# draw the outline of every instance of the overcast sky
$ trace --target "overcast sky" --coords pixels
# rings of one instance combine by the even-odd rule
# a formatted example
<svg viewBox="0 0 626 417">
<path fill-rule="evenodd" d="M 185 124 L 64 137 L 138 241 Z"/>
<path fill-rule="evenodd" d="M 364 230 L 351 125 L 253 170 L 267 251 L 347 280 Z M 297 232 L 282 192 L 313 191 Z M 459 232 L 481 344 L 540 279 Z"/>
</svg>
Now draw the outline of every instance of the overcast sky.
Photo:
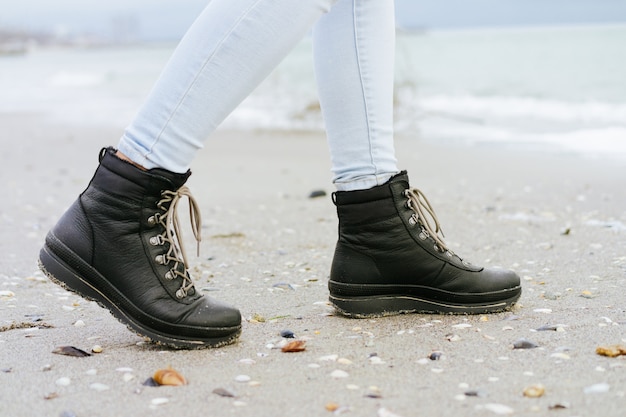
<svg viewBox="0 0 626 417">
<path fill-rule="evenodd" d="M 178 39 L 206 4 L 206 0 L 0 0 L 0 28 L 5 28 L 55 31 L 63 33 L 92 32 L 108 36 L 122 25 L 130 26 L 137 36 L 143 39 Z M 398 27 L 443 28 L 525 25 L 589 24 L 626 22 L 626 0 L 396 0 Z"/>
</svg>

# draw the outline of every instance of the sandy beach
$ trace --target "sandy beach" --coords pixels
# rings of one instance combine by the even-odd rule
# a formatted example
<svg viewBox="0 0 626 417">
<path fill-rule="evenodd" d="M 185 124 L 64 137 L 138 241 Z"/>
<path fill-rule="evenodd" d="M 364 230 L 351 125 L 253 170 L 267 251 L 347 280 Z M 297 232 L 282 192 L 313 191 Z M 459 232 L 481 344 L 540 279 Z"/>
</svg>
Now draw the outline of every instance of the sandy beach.
<svg viewBox="0 0 626 417">
<path fill-rule="evenodd" d="M 93 302 L 87 302 L 47 281 L 37 269 L 37 255 L 46 233 L 91 178 L 101 146 L 116 145 L 121 129 L 53 125 L 34 114 L 0 114 L 3 150 L 0 154 L 0 176 L 4 192 L 0 213 L 0 403 L 1 417 L 42 416 L 329 416 L 333 415 L 385 417 L 436 416 L 623 416 L 626 408 L 626 356 L 607 357 L 596 354 L 597 346 L 626 345 L 626 159 L 592 159 L 578 154 L 524 149 L 523 145 L 469 146 L 430 143 L 407 136 L 397 137 L 396 147 L 401 169 L 407 169 L 414 187 L 422 189 L 436 209 L 451 248 L 474 263 L 515 269 L 522 276 L 523 296 L 512 312 L 481 316 L 406 315 L 372 320 L 354 320 L 335 315 L 327 302 L 327 279 L 337 231 L 325 137 L 321 133 L 218 131 L 196 159 L 189 185 L 201 207 L 203 219 L 201 256 L 192 260 L 197 289 L 240 307 L 244 319 L 241 341 L 225 348 L 193 351 L 170 350 L 145 342 Z M 150 387 L 143 384 L 156 371 L 170 366 L 182 374 L 189 384 L 177 387 Z M 283 329 L 306 341 L 306 351 L 294 353 L 281 352 Z M 51 353 L 58 346 L 73 346 L 89 352 L 97 344 L 103 350 L 88 357 L 71 357 Z M 540 385 L 546 390 L 540 397 L 524 396 L 525 389 Z M 527 340 L 534 348 L 513 349 L 520 340 Z M 325 197 L 308 198 L 312 191 L 325 190 Z M 192 231 L 184 228 L 190 249 Z"/>
</svg>

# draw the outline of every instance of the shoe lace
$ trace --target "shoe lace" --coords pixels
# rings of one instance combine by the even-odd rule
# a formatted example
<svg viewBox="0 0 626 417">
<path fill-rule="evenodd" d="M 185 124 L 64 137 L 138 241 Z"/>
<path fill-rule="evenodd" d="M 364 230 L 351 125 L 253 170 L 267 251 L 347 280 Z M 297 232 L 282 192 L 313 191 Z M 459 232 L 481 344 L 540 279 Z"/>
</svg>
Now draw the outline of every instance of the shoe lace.
<svg viewBox="0 0 626 417">
<path fill-rule="evenodd" d="M 198 204 L 187 186 L 182 186 L 177 191 L 166 190 L 161 193 L 161 200 L 158 201 L 157 206 L 164 213 L 156 217 L 159 223 L 164 227 L 165 231 L 162 237 L 163 242 L 169 243 L 169 249 L 165 257 L 165 265 L 171 261 L 175 262 L 174 266 L 170 271 L 171 275 L 169 279 L 180 277 L 183 281 L 181 287 L 177 290 L 176 295 L 179 298 L 184 298 L 194 286 L 188 271 L 189 267 L 180 225 L 178 214 L 178 205 L 182 198 L 186 197 L 188 199 L 189 211 L 189 215 L 194 236 L 197 243 L 197 253 L 199 257 L 199 253 L 201 238 L 201 216 Z M 178 268 L 182 264 L 184 268 Z"/>
<path fill-rule="evenodd" d="M 453 255 L 453 253 L 447 246 L 444 240 L 444 235 L 437 217 L 432 206 L 424 194 L 419 189 L 413 188 L 409 188 L 404 191 L 404 195 L 408 198 L 407 206 L 414 211 L 413 217 L 415 222 L 421 225 L 423 234 L 424 233 L 435 241 L 435 249 L 441 252 L 448 252 Z"/>
</svg>

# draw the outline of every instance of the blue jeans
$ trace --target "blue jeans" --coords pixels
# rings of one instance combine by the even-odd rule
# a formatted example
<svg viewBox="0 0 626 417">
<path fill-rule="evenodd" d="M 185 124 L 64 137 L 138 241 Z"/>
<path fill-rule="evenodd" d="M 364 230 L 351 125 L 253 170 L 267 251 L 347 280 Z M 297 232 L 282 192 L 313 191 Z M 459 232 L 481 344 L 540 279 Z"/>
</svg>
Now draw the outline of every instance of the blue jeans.
<svg viewBox="0 0 626 417">
<path fill-rule="evenodd" d="M 393 143 L 393 68 L 395 37 L 394 10 L 393 0 L 212 0 L 184 36 L 144 104 L 121 138 L 119 150 L 134 161 L 147 168 L 161 167 L 174 172 L 186 172 L 196 152 L 215 129 L 256 86 L 260 83 L 312 27 L 313 33 L 315 72 L 332 162 L 333 182 L 340 191 L 366 189 L 383 183 L 398 172 Z"/>
</svg>

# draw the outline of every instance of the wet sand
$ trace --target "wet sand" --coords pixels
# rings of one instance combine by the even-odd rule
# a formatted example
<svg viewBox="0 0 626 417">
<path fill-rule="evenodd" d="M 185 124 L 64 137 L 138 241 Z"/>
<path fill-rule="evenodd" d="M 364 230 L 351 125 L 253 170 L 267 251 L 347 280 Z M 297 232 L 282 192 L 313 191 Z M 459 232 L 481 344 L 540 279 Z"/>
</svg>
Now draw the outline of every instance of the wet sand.
<svg viewBox="0 0 626 417">
<path fill-rule="evenodd" d="M 36 258 L 45 234 L 91 178 L 101 146 L 116 145 L 120 129 L 60 126 L 45 123 L 36 115 L 4 115 L 0 117 L 3 147 L 0 157 L 3 200 L 0 210 L 0 295 L 0 383 L 0 416 L 157 416 L 166 415 L 267 416 L 288 415 L 327 416 L 333 413 L 357 416 L 476 416 L 495 415 L 622 416 L 626 405 L 626 357 L 608 358 L 594 353 L 599 345 L 626 344 L 626 175 L 626 161 L 526 150 L 522 147 L 462 146 L 430 143 L 403 135 L 395 143 L 401 168 L 409 171 L 413 186 L 421 189 L 434 205 L 451 248 L 474 263 L 514 268 L 523 278 L 523 296 L 512 312 L 481 316 L 406 315 L 374 320 L 353 320 L 334 315 L 327 303 L 326 282 L 336 237 L 336 218 L 329 194 L 332 190 L 325 137 L 319 133 L 219 131 L 195 160 L 189 184 L 203 211 L 201 257 L 193 260 L 197 289 L 239 306 L 245 319 L 241 341 L 225 348 L 194 351 L 169 350 L 147 343 L 126 329 L 106 311 L 48 282 L 37 270 Z M 184 387 L 147 387 L 142 384 L 158 369 L 172 366 L 188 379 Z M 307 343 L 305 352 L 281 353 L 281 330 L 290 330 Z M 51 351 L 66 344 L 87 350 L 102 345 L 102 353 L 83 358 L 55 355 Z M 535 384 L 544 385 L 546 394 L 539 398 L 524 397 L 524 389 Z M 539 346 L 532 349 L 513 349 L 513 343 L 524 338 Z M 310 199 L 313 190 L 326 190 L 328 196 Z M 223 397 L 212 392 L 220 387 L 236 397 Z M 192 248 L 190 229 L 185 229 L 188 247 Z M 428 359 L 433 351 L 442 352 L 438 360 Z M 12 325 L 36 327 L 5 330 Z M 543 326 L 556 330 L 536 331 Z"/>
</svg>

